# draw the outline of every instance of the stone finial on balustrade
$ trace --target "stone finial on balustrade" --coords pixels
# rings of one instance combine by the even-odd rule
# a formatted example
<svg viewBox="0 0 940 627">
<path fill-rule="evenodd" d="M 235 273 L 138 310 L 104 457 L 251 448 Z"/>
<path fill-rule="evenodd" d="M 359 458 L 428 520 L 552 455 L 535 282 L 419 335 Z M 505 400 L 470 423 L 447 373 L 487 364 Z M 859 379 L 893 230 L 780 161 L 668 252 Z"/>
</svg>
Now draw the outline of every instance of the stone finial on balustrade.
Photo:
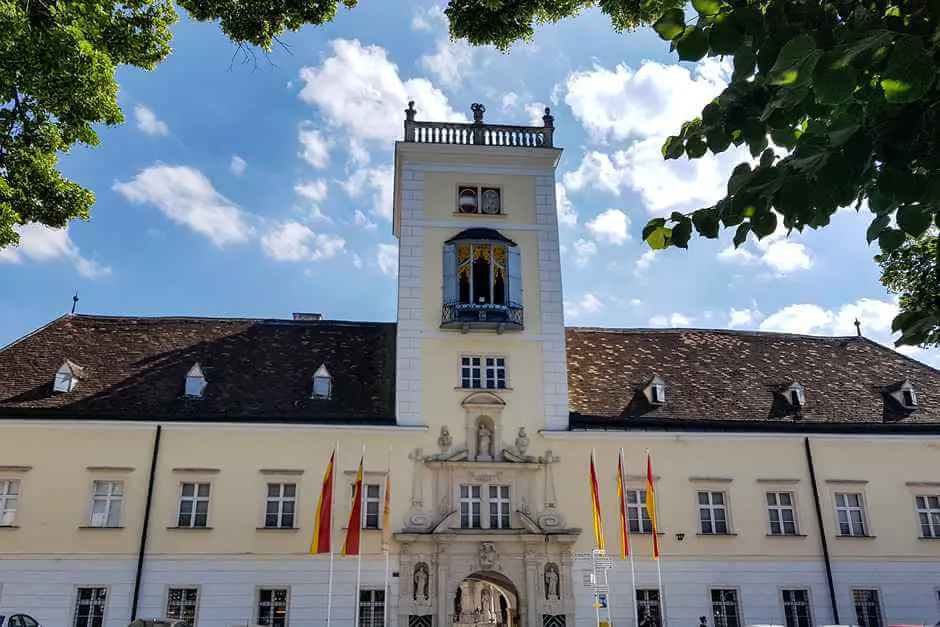
<svg viewBox="0 0 940 627">
<path fill-rule="evenodd" d="M 414 107 L 414 101 L 408 101 L 408 107 L 405 111 L 406 116 L 405 118 L 404 127 L 405 141 L 411 142 L 415 141 L 415 116 L 417 111 Z"/>
<path fill-rule="evenodd" d="M 545 107 L 544 114 L 542 118 L 544 127 L 549 128 L 554 128 L 554 118 L 551 114 L 550 107 Z"/>
<path fill-rule="evenodd" d="M 550 108 L 546 106 L 544 110 L 543 120 L 544 132 L 542 139 L 544 145 L 548 147 L 553 147 L 554 122 L 554 118 L 551 114 Z"/>
<path fill-rule="evenodd" d="M 483 116 L 486 110 L 484 105 L 479 103 L 473 103 L 471 106 L 471 110 L 473 113 L 473 118 L 474 124 L 481 125 L 483 124 Z"/>
</svg>

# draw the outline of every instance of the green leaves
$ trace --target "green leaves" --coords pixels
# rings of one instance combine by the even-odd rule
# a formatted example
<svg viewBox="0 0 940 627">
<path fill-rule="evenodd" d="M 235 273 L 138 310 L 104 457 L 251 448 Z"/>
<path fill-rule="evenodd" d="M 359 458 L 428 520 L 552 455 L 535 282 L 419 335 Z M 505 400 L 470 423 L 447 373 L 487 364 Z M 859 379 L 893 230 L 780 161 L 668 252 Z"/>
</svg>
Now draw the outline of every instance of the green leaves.
<svg viewBox="0 0 940 627">
<path fill-rule="evenodd" d="M 697 61 L 703 58 L 708 51 L 709 47 L 709 41 L 707 36 L 701 29 L 693 27 L 689 27 L 675 43 L 676 50 L 681 61 Z"/>
<path fill-rule="evenodd" d="M 653 24 L 653 28 L 661 38 L 668 41 L 672 41 L 684 32 L 685 28 L 685 20 L 683 11 L 679 7 L 666 12 Z"/>
<path fill-rule="evenodd" d="M 793 38 L 782 47 L 773 66 L 768 73 L 768 83 L 772 85 L 795 87 L 806 83 L 811 80 L 812 74 L 820 55 L 813 39 L 810 35 L 803 34 Z"/>
<path fill-rule="evenodd" d="M 921 39 L 913 36 L 904 36 L 897 39 L 888 58 L 888 62 L 880 83 L 887 101 L 894 104 L 905 104 L 915 102 L 924 97 L 933 83 L 936 71 L 932 58 L 928 54 Z"/>
<path fill-rule="evenodd" d="M 702 16 L 713 16 L 718 14 L 722 4 L 721 0 L 692 0 L 692 4 L 695 10 Z"/>
<path fill-rule="evenodd" d="M 836 52 L 829 52 L 821 57 L 815 68 L 813 75 L 813 86 L 817 101 L 823 104 L 838 104 L 849 98 L 856 89 L 857 73 L 852 67 L 842 62 L 842 55 Z"/>
<path fill-rule="evenodd" d="M 916 238 L 924 234 L 930 226 L 934 216 L 925 207 L 910 205 L 904 205 L 897 212 L 897 221 L 898 225 L 903 232 Z"/>
</svg>

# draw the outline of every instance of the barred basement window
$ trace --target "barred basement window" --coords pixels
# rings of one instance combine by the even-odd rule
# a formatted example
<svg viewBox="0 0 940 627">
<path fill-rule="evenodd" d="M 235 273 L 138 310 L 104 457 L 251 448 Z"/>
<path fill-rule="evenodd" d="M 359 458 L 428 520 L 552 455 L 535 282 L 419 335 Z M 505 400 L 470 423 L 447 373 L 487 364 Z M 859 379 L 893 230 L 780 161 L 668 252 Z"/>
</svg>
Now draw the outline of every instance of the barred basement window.
<svg viewBox="0 0 940 627">
<path fill-rule="evenodd" d="M 786 627 L 812 627 L 812 622 L 808 591 L 804 589 L 791 589 L 782 591 L 785 621 Z"/>
<path fill-rule="evenodd" d="M 196 615 L 198 604 L 198 589 L 190 587 L 183 588 L 179 587 L 172 587 L 168 589 L 167 600 L 166 617 L 172 619 L 185 621 L 190 625 L 196 625 Z"/>
<path fill-rule="evenodd" d="M 856 624 L 860 627 L 882 627 L 882 618 L 879 594 L 877 590 L 871 589 L 856 589 L 852 591 L 853 602 L 857 620 Z"/>
<path fill-rule="evenodd" d="M 711 594 L 713 621 L 714 627 L 740 627 L 740 614 L 738 606 L 737 590 L 727 589 L 712 589 Z"/>
<path fill-rule="evenodd" d="M 73 627 L 102 627 L 104 623 L 104 616 L 107 599 L 107 587 L 79 587 L 77 591 L 76 602 L 73 623 Z"/>
<path fill-rule="evenodd" d="M 285 588 L 263 588 L 258 591 L 257 608 L 257 624 L 261 626 L 272 627 L 287 627 L 288 623 L 288 590 Z"/>
<path fill-rule="evenodd" d="M 384 590 L 359 590 L 359 616 L 358 627 L 384 627 L 385 621 L 385 595 Z"/>
<path fill-rule="evenodd" d="M 637 609 L 639 620 L 639 625 L 646 627 L 662 627 L 662 618 L 659 589 L 636 589 L 636 597 Z"/>
</svg>

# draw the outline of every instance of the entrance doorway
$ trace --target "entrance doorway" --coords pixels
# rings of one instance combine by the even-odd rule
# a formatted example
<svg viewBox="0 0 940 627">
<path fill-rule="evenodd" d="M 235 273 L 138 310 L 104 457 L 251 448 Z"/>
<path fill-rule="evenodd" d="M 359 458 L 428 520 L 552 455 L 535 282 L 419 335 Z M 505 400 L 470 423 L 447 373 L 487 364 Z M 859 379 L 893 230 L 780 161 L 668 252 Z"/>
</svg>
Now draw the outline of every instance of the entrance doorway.
<svg viewBox="0 0 940 627">
<path fill-rule="evenodd" d="M 454 594 L 452 624 L 459 627 L 519 627 L 519 598 L 516 588 L 510 580 L 500 573 L 493 571 L 480 571 L 470 575 L 459 584 Z"/>
</svg>

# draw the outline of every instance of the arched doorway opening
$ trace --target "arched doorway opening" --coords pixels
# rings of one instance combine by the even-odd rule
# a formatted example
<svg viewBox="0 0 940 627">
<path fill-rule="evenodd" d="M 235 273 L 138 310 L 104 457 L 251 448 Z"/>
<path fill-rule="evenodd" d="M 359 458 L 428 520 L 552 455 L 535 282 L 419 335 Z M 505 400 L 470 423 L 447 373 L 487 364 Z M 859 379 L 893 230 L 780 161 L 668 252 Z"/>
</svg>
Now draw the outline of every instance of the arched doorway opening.
<svg viewBox="0 0 940 627">
<path fill-rule="evenodd" d="M 506 576 L 494 571 L 480 571 L 467 576 L 458 586 L 454 594 L 452 621 L 453 625 L 461 627 L 517 627 L 521 624 L 519 616 L 519 597 L 515 586 Z"/>
</svg>

